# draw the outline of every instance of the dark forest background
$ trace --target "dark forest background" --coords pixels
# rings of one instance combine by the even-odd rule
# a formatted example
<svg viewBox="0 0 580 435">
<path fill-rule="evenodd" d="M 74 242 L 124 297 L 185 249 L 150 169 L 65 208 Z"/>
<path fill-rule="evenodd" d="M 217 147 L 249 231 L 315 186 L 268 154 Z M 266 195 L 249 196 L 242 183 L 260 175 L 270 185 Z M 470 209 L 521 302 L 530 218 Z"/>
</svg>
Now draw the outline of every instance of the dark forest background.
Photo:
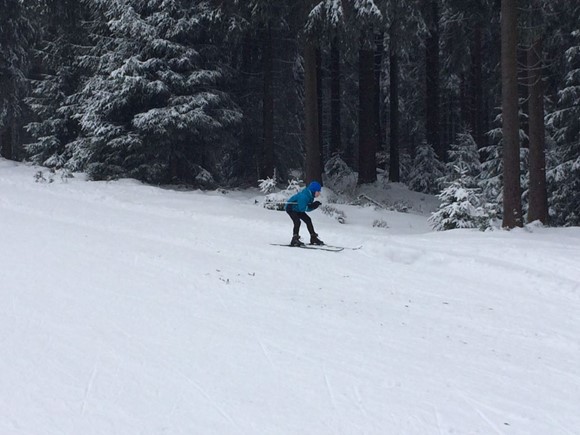
<svg viewBox="0 0 580 435">
<path fill-rule="evenodd" d="M 260 178 L 324 180 L 324 173 L 342 165 L 357 173 L 359 184 L 374 183 L 378 176 L 430 193 L 439 193 L 454 182 L 479 192 L 509 228 L 534 219 L 555 225 L 580 225 L 580 4 L 570 0 L 315 0 L 218 0 L 196 1 L 174 0 L 0 0 L 0 153 L 3 158 L 28 161 L 58 170 L 87 172 L 93 179 L 132 177 L 153 184 L 183 184 L 196 187 L 255 185 Z"/>
</svg>

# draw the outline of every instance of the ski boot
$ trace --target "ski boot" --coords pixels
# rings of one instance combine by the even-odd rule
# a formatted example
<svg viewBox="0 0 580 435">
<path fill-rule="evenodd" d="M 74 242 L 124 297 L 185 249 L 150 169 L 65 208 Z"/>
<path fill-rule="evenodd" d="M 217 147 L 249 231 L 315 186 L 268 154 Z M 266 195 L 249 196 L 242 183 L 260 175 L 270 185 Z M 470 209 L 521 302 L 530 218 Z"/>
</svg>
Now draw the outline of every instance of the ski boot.
<svg viewBox="0 0 580 435">
<path fill-rule="evenodd" d="M 310 243 L 312 245 L 324 245 L 324 242 L 319 239 L 317 234 L 316 233 L 312 233 L 314 234 L 311 234 Z"/>
<path fill-rule="evenodd" d="M 304 246 L 305 244 L 300 240 L 300 236 L 298 235 L 294 235 L 290 243 L 290 246 L 297 247 Z"/>
</svg>

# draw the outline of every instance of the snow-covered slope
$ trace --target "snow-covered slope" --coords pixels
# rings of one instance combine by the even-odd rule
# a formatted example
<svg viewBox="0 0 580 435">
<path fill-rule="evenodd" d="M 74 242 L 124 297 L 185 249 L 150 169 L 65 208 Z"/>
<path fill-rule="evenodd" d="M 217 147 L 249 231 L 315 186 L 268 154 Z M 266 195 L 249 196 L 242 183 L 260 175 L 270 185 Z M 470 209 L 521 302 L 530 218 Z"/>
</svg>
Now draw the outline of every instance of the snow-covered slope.
<svg viewBox="0 0 580 435">
<path fill-rule="evenodd" d="M 508 232 L 458 231 L 431 233 L 423 215 L 341 205 L 348 218 L 344 225 L 318 211 L 311 214 L 318 232 L 327 243 L 364 248 L 336 253 L 278 247 L 269 244 L 289 242 L 292 222 L 285 214 L 254 206 L 255 192 L 181 192 L 145 186 L 130 180 L 114 182 L 85 182 L 78 176 L 66 183 L 57 177 L 53 183 L 35 183 L 35 168 L 0 159 L 0 435 L 261 434 L 527 434 L 580 434 L 580 229 L 530 228 Z M 377 218 L 387 222 L 388 228 L 372 227 Z"/>
</svg>

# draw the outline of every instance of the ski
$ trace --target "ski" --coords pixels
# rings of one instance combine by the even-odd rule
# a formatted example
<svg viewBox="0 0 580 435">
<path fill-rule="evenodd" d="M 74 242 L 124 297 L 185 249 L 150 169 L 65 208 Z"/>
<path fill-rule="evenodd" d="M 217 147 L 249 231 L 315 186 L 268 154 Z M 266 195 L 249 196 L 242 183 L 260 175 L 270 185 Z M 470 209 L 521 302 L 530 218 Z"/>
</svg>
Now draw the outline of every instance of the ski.
<svg viewBox="0 0 580 435">
<path fill-rule="evenodd" d="M 335 246 L 321 245 L 310 245 L 294 246 L 287 244 L 280 244 L 272 243 L 271 245 L 275 246 L 279 246 L 296 248 L 307 249 L 316 250 L 320 250 L 332 252 L 340 252 L 344 250 L 344 248 Z"/>
<path fill-rule="evenodd" d="M 327 244 L 323 245 L 332 248 L 339 248 L 342 250 L 358 250 L 362 249 L 363 246 L 361 245 L 354 247 L 347 247 L 331 245 L 325 245 Z"/>
<path fill-rule="evenodd" d="M 310 249 L 324 250 L 334 252 L 339 252 L 345 249 L 343 247 L 327 245 L 316 245 L 308 244 L 303 247 Z"/>
</svg>

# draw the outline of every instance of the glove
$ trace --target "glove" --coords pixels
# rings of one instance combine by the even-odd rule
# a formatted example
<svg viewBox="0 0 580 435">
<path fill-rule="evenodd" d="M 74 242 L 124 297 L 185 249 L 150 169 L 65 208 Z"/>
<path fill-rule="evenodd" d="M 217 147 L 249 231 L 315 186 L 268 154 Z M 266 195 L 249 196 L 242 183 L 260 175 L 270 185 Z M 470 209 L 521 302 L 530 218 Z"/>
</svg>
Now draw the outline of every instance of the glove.
<svg viewBox="0 0 580 435">
<path fill-rule="evenodd" d="M 321 204 L 322 203 L 318 201 L 314 201 L 311 205 L 310 208 L 313 210 L 317 209 Z"/>
</svg>

